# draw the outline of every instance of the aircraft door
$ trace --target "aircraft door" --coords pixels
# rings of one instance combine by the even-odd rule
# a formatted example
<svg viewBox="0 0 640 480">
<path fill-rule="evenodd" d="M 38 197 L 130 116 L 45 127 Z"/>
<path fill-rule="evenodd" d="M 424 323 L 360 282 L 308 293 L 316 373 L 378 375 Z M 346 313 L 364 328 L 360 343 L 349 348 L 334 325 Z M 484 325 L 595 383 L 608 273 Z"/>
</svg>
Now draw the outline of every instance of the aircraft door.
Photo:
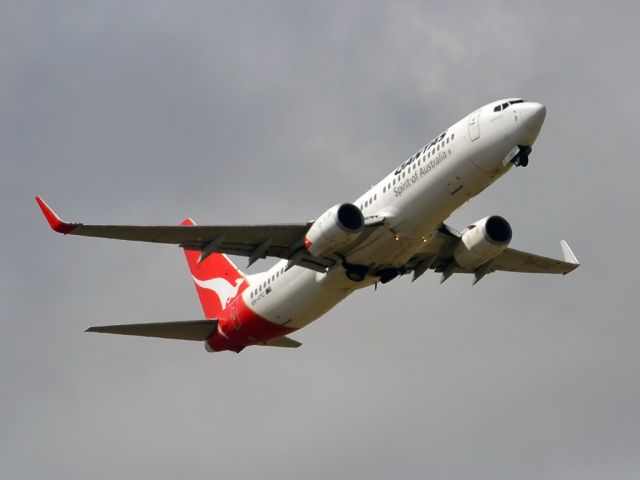
<svg viewBox="0 0 640 480">
<path fill-rule="evenodd" d="M 479 109 L 469 115 L 468 127 L 470 139 L 472 141 L 479 139 L 480 134 L 479 119 L 481 110 Z"/>
</svg>

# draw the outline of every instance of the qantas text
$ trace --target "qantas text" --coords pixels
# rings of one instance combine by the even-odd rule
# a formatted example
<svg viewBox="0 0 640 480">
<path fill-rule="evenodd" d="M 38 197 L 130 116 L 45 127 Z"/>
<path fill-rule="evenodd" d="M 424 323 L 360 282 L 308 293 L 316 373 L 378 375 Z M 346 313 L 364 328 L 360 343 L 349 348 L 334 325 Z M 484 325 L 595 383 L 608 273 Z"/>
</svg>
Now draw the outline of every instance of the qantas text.
<svg viewBox="0 0 640 480">
<path fill-rule="evenodd" d="M 394 188 L 393 190 L 396 197 L 400 196 L 415 184 L 423 177 L 433 170 L 435 168 L 443 161 L 447 158 L 447 153 L 444 151 L 440 151 L 436 157 L 420 166 L 420 168 Z"/>
</svg>

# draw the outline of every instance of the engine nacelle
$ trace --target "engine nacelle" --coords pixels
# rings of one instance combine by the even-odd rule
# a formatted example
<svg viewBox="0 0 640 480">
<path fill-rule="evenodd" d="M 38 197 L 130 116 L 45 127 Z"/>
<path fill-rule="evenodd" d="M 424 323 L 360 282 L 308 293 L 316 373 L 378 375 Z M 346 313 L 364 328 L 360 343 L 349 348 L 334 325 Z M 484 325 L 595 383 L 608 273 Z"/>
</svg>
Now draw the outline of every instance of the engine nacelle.
<svg viewBox="0 0 640 480">
<path fill-rule="evenodd" d="M 305 248 L 313 255 L 321 255 L 334 252 L 351 243 L 360 235 L 364 227 L 364 218 L 360 209 L 355 205 L 348 203 L 336 205 L 328 210 L 319 217 L 310 228 L 305 237 L 304 244 Z"/>
<path fill-rule="evenodd" d="M 494 258 L 507 248 L 512 238 L 512 230 L 509 223 L 503 218 L 499 216 L 488 216 L 476 222 L 465 229 L 462 233 L 453 255 L 456 263 L 463 268 L 476 268 Z"/>
</svg>

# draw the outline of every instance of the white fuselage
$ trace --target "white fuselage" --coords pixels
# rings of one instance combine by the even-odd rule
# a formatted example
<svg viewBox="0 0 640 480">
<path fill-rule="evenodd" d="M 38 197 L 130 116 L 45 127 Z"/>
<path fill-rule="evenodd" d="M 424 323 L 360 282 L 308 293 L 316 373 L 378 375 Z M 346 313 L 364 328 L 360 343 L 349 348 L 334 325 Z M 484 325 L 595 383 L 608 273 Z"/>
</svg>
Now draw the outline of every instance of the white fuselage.
<svg viewBox="0 0 640 480">
<path fill-rule="evenodd" d="M 507 99 L 486 105 L 458 121 L 400 165 L 353 203 L 360 208 L 365 217 L 383 217 L 387 228 L 380 228 L 350 252 L 344 260 L 350 264 L 365 265 L 373 269 L 401 267 L 427 244 L 444 220 L 467 201 L 482 191 L 513 166 L 510 162 L 518 152 L 518 146 L 532 146 L 544 121 L 545 107 L 538 103 Z M 349 280 L 339 263 L 324 274 L 296 266 L 286 270 L 287 260 L 282 260 L 264 273 L 247 277 L 250 287 L 243 292 L 243 301 L 258 315 L 268 321 L 293 329 L 301 328 L 321 316 L 357 289 L 366 287 L 378 281 L 380 277 L 372 275 L 359 282 Z"/>
</svg>

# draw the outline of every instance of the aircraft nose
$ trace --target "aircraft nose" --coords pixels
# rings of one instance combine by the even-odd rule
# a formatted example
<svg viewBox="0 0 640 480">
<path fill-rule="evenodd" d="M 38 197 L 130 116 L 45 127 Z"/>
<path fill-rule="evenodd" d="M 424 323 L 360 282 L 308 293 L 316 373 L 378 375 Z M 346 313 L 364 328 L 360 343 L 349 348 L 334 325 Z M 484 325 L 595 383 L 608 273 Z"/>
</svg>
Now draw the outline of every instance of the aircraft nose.
<svg viewBox="0 0 640 480">
<path fill-rule="evenodd" d="M 523 139 L 522 144 L 527 145 L 532 145 L 540 132 L 546 116 L 546 108 L 543 104 L 535 102 L 526 102 L 520 109 L 521 120 L 520 121 L 520 128 L 525 138 Z"/>
<path fill-rule="evenodd" d="M 523 120 L 523 126 L 529 130 L 539 132 L 546 116 L 546 108 L 543 104 L 535 102 L 527 102 L 527 104 L 523 110 L 522 114 Z"/>
</svg>

